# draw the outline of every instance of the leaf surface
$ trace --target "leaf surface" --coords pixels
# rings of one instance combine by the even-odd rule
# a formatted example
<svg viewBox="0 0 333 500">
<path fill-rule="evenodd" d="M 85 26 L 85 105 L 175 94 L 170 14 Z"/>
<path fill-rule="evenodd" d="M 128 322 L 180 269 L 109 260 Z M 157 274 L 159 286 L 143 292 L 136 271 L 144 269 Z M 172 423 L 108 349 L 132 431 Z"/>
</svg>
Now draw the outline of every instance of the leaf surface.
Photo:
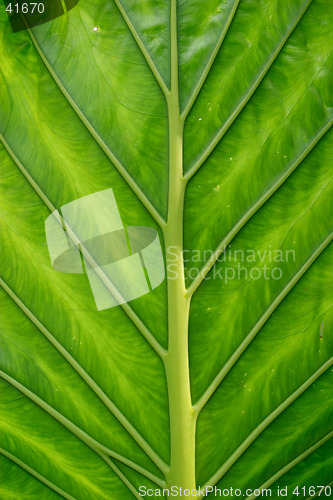
<svg viewBox="0 0 333 500">
<path fill-rule="evenodd" d="M 332 480 L 332 338 L 333 134 L 332 54 L 333 6 L 330 0 L 271 0 L 181 1 L 82 0 L 67 14 L 30 30 L 13 33 L 3 8 L 1 12 L 0 123 L 1 200 L 0 205 L 0 301 L 0 418 L 1 498 L 101 500 L 139 498 L 139 486 L 154 489 L 156 499 L 164 486 L 238 488 L 247 499 L 253 498 L 247 489 L 270 488 L 277 499 L 277 487 L 288 487 L 290 499 L 295 486 L 329 485 Z M 64 274 L 52 269 L 45 234 L 45 220 L 53 211 L 74 200 L 112 187 L 124 226 L 147 226 L 156 229 L 163 247 L 167 277 L 156 289 L 124 305 L 98 312 L 86 274 Z"/>
</svg>

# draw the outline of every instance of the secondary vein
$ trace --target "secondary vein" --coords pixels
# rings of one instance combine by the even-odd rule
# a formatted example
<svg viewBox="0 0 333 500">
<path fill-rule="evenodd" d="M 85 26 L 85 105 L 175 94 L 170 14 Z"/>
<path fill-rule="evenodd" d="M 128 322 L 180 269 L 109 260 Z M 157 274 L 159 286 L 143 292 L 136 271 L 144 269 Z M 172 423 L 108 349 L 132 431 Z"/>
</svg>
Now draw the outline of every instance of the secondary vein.
<svg viewBox="0 0 333 500">
<path fill-rule="evenodd" d="M 101 457 L 106 463 L 117 475 L 123 482 L 135 497 L 139 500 L 142 498 L 134 486 L 122 472 L 114 463 L 112 460 L 111 460 L 105 455 L 101 453 L 98 453 Z"/>
<path fill-rule="evenodd" d="M 299 397 L 322 375 L 333 365 L 333 356 L 325 363 L 311 376 L 295 391 L 287 398 L 269 415 L 258 425 L 229 458 L 207 482 L 202 488 L 204 492 L 207 486 L 215 486 L 216 484 L 228 471 L 241 456 L 269 425 L 280 415 Z M 205 495 L 201 495 L 202 498 Z"/>
<path fill-rule="evenodd" d="M 40 331 L 72 367 L 84 381 L 93 391 L 120 423 L 124 428 L 151 459 L 156 461 L 162 468 L 167 467 L 156 453 L 133 426 L 119 409 L 109 398 L 100 387 L 62 345 L 57 340 L 38 319 L 25 305 L 3 280 L 0 277 L 0 285 L 30 320 Z"/>
<path fill-rule="evenodd" d="M 155 64 L 146 47 L 142 41 L 138 33 L 130 19 L 127 13 L 120 0 L 114 0 L 114 2 L 117 6 L 128 28 L 137 44 L 151 71 L 159 85 L 166 99 L 170 96 L 170 91 L 166 85 L 164 80 L 162 77 Z"/>
<path fill-rule="evenodd" d="M 301 454 L 282 468 L 257 489 L 261 490 L 265 489 L 269 487 L 280 478 L 305 459 L 318 449 L 333 437 L 333 431 L 326 435 L 316 443 Z M 252 495 L 246 498 L 245 500 L 254 500 L 258 496 Z"/>
<path fill-rule="evenodd" d="M 162 360 L 165 358 L 166 351 L 160 344 L 154 336 L 134 311 L 127 302 L 119 304 L 120 306 L 142 335 Z M 22 173 L 44 203 L 50 211 L 52 213 L 56 212 L 56 208 L 54 206 L 29 173 L 12 150 L 2 135 L 0 133 L 0 140 L 3 144 L 9 155 Z M 112 295 L 114 296 L 117 290 L 99 267 L 93 266 L 94 271 L 102 281 Z M 75 241 L 79 241 L 75 234 L 66 223 L 67 233 L 74 243 L 75 245 Z M 85 257 L 93 261 L 93 258 L 85 248 Z"/>
<path fill-rule="evenodd" d="M 27 30 L 35 48 L 51 76 L 66 99 L 91 135 L 115 167 L 143 205 L 161 228 L 165 227 L 165 221 L 161 215 L 146 196 L 138 185 L 127 171 L 120 161 L 107 145 L 78 106 L 65 87 L 49 63 L 41 49 L 36 39 L 30 29 Z"/>
<path fill-rule="evenodd" d="M 257 77 L 235 109 L 231 114 L 227 120 L 219 130 L 213 139 L 208 145 L 205 150 L 195 162 L 187 171 L 184 176 L 187 183 L 199 169 L 210 155 L 221 140 L 222 138 L 234 122 L 250 99 L 277 57 L 290 36 L 298 24 L 308 8 L 312 0 L 308 0 L 308 1 L 301 11 L 294 23 L 285 34 L 276 48 L 272 53 L 270 57 Z"/>
<path fill-rule="evenodd" d="M 35 470 L 29 466 L 12 454 L 8 452 L 2 448 L 0 448 L 0 454 L 1 454 L 9 459 L 41 482 L 61 496 L 67 500 L 77 500 L 66 492 L 57 486 Z"/>
<path fill-rule="evenodd" d="M 230 243 L 249 220 L 282 185 L 305 159 L 320 141 L 325 134 L 329 131 L 333 124 L 333 117 L 319 130 L 317 134 L 303 151 L 280 177 L 276 181 L 248 210 L 227 235 L 220 243 L 206 263 L 192 282 L 188 289 L 188 293 L 192 296 L 196 291 L 215 264 L 220 256 Z"/>
<path fill-rule="evenodd" d="M 99 452 L 114 458 L 147 477 L 157 479 L 160 485 L 161 480 L 145 469 L 128 459 L 110 449 L 97 441 L 67 418 L 26 387 L 11 376 L 0 370 L 0 377 L 1 377 L 27 397 L 62 425 L 95 452 L 99 451 Z"/>
<path fill-rule="evenodd" d="M 240 0 L 235 0 L 234 4 L 223 28 L 216 44 L 208 60 L 203 72 L 200 77 L 181 115 L 181 119 L 185 120 L 194 104 L 203 85 L 206 79 L 219 52 L 227 33 L 236 13 Z"/>
<path fill-rule="evenodd" d="M 257 322 L 224 366 L 220 371 L 213 381 L 205 391 L 199 400 L 195 403 L 194 408 L 197 416 L 235 364 L 242 355 L 272 314 L 297 283 L 330 243 L 333 239 L 333 231 L 312 254 L 309 258 L 288 283 L 285 287 L 277 296 Z"/>
</svg>

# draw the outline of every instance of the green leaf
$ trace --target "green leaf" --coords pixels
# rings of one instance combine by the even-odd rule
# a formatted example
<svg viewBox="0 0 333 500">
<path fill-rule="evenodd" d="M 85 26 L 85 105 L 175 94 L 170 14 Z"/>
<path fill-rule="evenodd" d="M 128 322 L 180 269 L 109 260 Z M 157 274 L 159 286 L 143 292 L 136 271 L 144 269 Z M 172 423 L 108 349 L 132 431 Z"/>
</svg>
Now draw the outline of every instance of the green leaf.
<svg viewBox="0 0 333 500">
<path fill-rule="evenodd" d="M 254 490 L 271 489 L 271 498 L 279 498 L 278 488 L 288 488 L 288 499 L 298 486 L 301 498 L 310 498 L 314 487 L 332 484 L 332 367 L 333 287 L 332 272 L 333 154 L 333 52 L 333 3 L 329 0 L 230 0 L 220 1 L 82 0 L 69 12 L 53 21 L 13 34 L 4 7 L 1 11 L 0 124 L 0 227 L 1 235 L 0 258 L 0 417 L 1 499 L 138 499 L 143 488 L 157 498 L 171 486 L 191 490 L 191 498 L 216 497 L 213 488 L 236 490 L 248 500 L 258 497 Z M 124 226 L 147 226 L 156 230 L 163 245 L 166 279 L 147 294 L 116 307 L 98 311 L 86 274 L 62 273 L 52 268 L 45 233 L 45 221 L 51 213 L 76 199 L 112 188 Z"/>
</svg>

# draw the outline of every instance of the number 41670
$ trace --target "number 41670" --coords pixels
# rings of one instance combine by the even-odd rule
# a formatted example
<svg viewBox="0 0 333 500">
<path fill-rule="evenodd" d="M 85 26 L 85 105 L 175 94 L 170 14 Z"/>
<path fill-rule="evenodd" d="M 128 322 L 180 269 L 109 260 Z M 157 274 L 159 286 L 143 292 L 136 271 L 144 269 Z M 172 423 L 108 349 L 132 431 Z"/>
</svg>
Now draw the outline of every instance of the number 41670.
<svg viewBox="0 0 333 500">
<path fill-rule="evenodd" d="M 24 3 L 21 5 L 18 3 L 15 4 L 9 3 L 6 9 L 7 12 L 11 13 L 15 12 L 18 13 L 22 12 L 24 14 L 31 13 L 31 14 L 35 12 L 41 14 L 44 12 L 45 7 L 43 3 Z"/>
<path fill-rule="evenodd" d="M 322 495 L 327 497 L 331 497 L 332 489 L 331 491 L 331 486 L 327 485 L 329 486 L 316 486 L 318 487 L 313 486 L 307 487 L 309 488 L 303 487 L 299 488 L 298 486 L 294 489 L 293 494 L 297 496 L 301 494 L 305 497 L 320 496 Z"/>
</svg>

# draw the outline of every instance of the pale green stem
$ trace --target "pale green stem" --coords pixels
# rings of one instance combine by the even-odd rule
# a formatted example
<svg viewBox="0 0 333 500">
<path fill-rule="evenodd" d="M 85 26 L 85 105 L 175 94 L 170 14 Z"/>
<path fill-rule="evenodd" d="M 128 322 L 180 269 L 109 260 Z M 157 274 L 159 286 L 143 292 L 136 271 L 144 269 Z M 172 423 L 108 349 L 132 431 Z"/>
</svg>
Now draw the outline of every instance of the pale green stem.
<svg viewBox="0 0 333 500">
<path fill-rule="evenodd" d="M 185 188 L 186 184 L 183 177 L 183 136 L 184 122 L 180 115 L 178 83 L 177 17 L 177 0 L 172 0 L 171 5 L 171 92 L 167 100 L 169 119 L 169 193 L 168 218 L 164 233 L 166 252 L 168 295 L 168 320 L 169 346 L 165 364 L 169 398 L 171 449 L 171 457 L 170 468 L 167 475 L 167 488 L 175 487 L 192 490 L 196 488 L 195 471 L 195 417 L 191 399 L 189 371 L 188 336 L 188 323 L 190 299 L 186 291 L 184 274 L 183 251 L 183 221 Z M 190 498 L 198 498 L 194 495 Z"/>
</svg>

